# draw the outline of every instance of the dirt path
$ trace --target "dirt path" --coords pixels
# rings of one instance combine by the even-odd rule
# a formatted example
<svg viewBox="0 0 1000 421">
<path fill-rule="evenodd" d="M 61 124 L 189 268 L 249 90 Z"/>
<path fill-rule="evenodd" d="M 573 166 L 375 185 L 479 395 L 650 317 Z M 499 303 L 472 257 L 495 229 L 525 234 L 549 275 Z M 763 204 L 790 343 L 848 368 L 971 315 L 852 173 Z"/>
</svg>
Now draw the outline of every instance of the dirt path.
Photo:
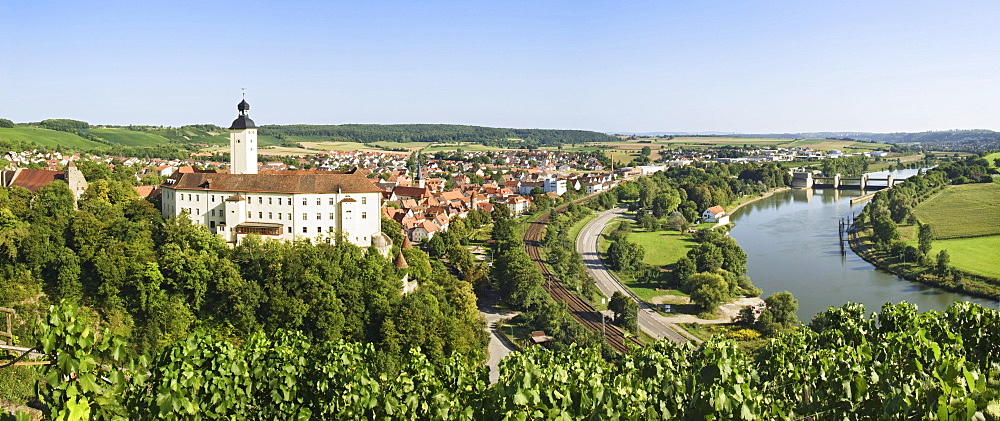
<svg viewBox="0 0 1000 421">
<path fill-rule="evenodd" d="M 716 313 L 717 319 L 703 319 L 694 315 L 686 314 L 672 314 L 664 317 L 672 323 L 724 324 L 731 322 L 739 313 L 741 309 L 751 305 L 757 305 L 763 302 L 763 299 L 756 297 L 747 297 L 743 298 L 739 298 L 731 302 L 721 305 Z"/>
</svg>

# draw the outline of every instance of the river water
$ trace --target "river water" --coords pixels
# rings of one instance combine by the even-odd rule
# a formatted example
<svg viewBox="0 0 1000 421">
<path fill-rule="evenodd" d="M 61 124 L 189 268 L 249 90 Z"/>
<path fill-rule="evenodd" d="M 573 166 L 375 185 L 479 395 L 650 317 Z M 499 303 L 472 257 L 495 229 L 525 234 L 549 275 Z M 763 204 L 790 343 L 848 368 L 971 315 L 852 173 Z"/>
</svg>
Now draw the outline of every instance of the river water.
<svg viewBox="0 0 1000 421">
<path fill-rule="evenodd" d="M 732 217 L 735 226 L 730 233 L 748 254 L 748 273 L 754 285 L 762 289 L 765 297 L 775 292 L 789 291 L 797 298 L 800 307 L 798 313 L 801 320 L 808 322 L 816 314 L 831 306 L 838 307 L 847 302 L 862 302 L 869 311 L 877 311 L 883 303 L 905 301 L 916 304 L 921 310 L 935 309 L 942 310 L 956 300 L 966 300 L 997 308 L 997 302 L 949 292 L 910 281 L 878 270 L 845 247 L 846 252 L 842 253 L 839 245 L 838 220 L 861 212 L 865 203 L 850 206 L 850 198 L 859 196 L 862 192 L 854 190 L 811 189 L 795 189 L 777 193 L 772 196 L 747 205 L 736 211 Z M 916 170 L 895 171 L 896 178 L 903 178 L 915 174 Z M 870 175 L 884 176 L 886 171 Z"/>
</svg>

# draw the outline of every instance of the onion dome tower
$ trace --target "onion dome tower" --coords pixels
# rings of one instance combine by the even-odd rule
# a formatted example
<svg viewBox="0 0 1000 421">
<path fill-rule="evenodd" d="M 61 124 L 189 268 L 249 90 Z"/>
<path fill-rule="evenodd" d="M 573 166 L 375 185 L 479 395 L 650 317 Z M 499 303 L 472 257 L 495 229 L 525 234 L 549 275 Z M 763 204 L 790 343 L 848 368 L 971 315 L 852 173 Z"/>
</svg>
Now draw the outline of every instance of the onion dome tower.
<svg viewBox="0 0 1000 421">
<path fill-rule="evenodd" d="M 257 127 L 253 121 L 249 118 L 248 114 L 250 107 L 245 98 L 237 105 L 238 113 L 238 117 L 233 122 L 230 128 L 230 148 L 231 174 L 257 174 Z"/>
</svg>

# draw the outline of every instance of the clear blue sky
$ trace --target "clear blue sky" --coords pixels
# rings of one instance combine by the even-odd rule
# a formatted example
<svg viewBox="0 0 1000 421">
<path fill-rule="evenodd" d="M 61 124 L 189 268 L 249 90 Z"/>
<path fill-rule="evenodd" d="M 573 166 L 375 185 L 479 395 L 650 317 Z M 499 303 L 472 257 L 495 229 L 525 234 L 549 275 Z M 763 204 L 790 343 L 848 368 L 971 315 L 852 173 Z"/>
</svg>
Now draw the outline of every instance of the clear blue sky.
<svg viewBox="0 0 1000 421">
<path fill-rule="evenodd" d="M 606 1 L 460 1 L 114 2 L 53 2 L 41 0 L 5 3 L 0 14 L 0 117 L 20 122 L 69 117 L 94 123 L 176 125 L 200 123 L 229 124 L 244 86 L 257 124 L 448 123 L 527 128 L 570 128 L 603 131 L 718 131 L 747 133 L 818 131 L 915 131 L 966 128 L 1000 128 L 1000 2 L 886 1 Z"/>
</svg>

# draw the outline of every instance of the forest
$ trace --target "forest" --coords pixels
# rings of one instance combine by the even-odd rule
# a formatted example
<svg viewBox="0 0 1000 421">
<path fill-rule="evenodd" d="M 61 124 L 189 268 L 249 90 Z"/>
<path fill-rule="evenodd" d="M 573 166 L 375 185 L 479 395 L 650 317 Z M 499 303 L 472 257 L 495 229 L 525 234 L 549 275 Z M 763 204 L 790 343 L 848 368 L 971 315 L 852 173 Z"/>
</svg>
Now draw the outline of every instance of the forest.
<svg viewBox="0 0 1000 421">
<path fill-rule="evenodd" d="M 574 130 L 527 129 L 498 128 L 460 125 L 434 124 L 405 124 L 387 125 L 365 124 L 346 124 L 342 125 L 263 125 L 258 132 L 263 136 L 271 136 L 281 139 L 287 136 L 327 137 L 332 141 L 344 141 L 365 143 L 378 142 L 413 142 L 450 143 L 467 142 L 506 148 L 517 148 L 529 146 L 556 146 L 562 144 L 576 144 L 617 140 L 612 136 L 592 131 Z"/>
</svg>

